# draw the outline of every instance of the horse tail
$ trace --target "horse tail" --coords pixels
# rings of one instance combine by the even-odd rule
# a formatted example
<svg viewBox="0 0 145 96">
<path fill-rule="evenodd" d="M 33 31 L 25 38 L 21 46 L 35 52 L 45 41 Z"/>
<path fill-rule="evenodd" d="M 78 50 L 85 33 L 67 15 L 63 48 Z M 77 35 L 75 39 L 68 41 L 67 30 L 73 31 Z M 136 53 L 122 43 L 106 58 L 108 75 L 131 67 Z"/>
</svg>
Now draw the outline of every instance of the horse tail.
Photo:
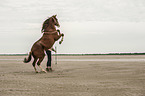
<svg viewBox="0 0 145 96">
<path fill-rule="evenodd" d="M 24 58 L 24 61 L 22 62 L 27 63 L 31 61 L 32 52 L 30 52 L 28 58 Z"/>
</svg>

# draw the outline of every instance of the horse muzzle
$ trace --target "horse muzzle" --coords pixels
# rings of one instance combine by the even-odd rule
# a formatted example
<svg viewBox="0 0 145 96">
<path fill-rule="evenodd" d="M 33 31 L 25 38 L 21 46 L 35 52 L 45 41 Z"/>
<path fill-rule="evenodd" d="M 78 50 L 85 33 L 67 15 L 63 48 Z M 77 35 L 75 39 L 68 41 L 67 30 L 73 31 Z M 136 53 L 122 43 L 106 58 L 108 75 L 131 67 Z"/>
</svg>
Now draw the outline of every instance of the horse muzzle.
<svg viewBox="0 0 145 96">
<path fill-rule="evenodd" d="M 58 27 L 60 27 L 60 25 L 58 24 L 54 24 Z"/>
</svg>

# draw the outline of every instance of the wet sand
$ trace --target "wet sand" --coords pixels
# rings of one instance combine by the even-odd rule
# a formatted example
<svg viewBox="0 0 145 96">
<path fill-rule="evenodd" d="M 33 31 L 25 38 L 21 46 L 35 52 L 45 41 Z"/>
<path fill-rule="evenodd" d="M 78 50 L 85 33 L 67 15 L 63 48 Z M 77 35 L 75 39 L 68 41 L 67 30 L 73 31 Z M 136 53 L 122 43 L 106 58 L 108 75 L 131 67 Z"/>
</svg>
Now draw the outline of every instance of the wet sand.
<svg viewBox="0 0 145 96">
<path fill-rule="evenodd" d="M 58 56 L 58 63 L 56 66 L 54 57 L 53 56 L 52 66 L 54 70 L 53 72 L 43 73 L 44 72 L 35 73 L 31 63 L 32 63 L 32 60 L 29 64 L 24 64 L 22 61 L 25 56 L 0 56 L 0 96 L 145 96 L 145 56 Z M 47 59 L 46 61 L 46 58 L 42 63 L 42 67 L 45 68 Z"/>
</svg>

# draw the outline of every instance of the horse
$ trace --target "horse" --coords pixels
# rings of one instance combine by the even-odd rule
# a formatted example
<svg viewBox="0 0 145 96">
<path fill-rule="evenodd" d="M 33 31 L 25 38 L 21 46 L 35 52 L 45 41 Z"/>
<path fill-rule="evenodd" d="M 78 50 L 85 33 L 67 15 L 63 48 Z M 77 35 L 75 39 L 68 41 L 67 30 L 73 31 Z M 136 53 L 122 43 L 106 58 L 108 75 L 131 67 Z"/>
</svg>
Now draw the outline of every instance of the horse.
<svg viewBox="0 0 145 96">
<path fill-rule="evenodd" d="M 23 62 L 26 63 L 30 62 L 31 61 L 31 57 L 35 58 L 34 59 L 33 63 L 32 64 L 36 73 L 38 73 L 38 72 L 35 66 L 37 62 L 38 67 L 39 66 L 41 70 L 42 71 L 47 73 L 40 65 L 43 60 L 45 56 L 44 50 L 45 51 L 51 48 L 52 48 L 52 47 L 56 41 L 62 37 L 61 41 L 58 43 L 60 44 L 62 43 L 64 35 L 63 33 L 60 33 L 60 30 L 56 30 L 56 26 L 59 27 L 60 27 L 58 20 L 56 17 L 56 15 L 54 15 L 52 16 L 46 20 L 48 22 L 44 22 L 41 32 L 43 32 L 43 34 L 41 38 L 33 44 L 33 45 L 30 52 L 29 53 L 28 57 L 26 59 L 25 57 Z"/>
</svg>

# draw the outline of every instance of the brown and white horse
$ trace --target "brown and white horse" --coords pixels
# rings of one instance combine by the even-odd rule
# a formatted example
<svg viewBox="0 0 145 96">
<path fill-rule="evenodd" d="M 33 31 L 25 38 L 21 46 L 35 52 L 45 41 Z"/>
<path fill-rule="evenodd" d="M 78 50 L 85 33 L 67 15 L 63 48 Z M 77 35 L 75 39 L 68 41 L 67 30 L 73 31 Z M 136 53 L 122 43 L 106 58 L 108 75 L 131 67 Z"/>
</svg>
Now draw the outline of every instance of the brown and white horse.
<svg viewBox="0 0 145 96">
<path fill-rule="evenodd" d="M 41 69 L 42 71 L 46 72 L 40 65 L 43 60 L 45 56 L 44 50 L 45 51 L 49 49 L 54 45 L 55 41 L 57 41 L 61 36 L 62 38 L 62 40 L 58 43 L 62 44 L 60 43 L 64 40 L 63 39 L 64 34 L 62 32 L 61 34 L 59 30 L 56 30 L 56 26 L 58 27 L 60 26 L 58 22 L 58 18 L 57 20 L 56 15 L 53 15 L 53 16 L 47 19 L 44 23 L 41 31 L 43 32 L 43 36 L 37 41 L 34 43 L 29 54 L 28 58 L 24 58 L 24 63 L 27 63 L 31 61 L 31 57 L 33 56 L 34 60 L 32 64 L 34 68 L 36 73 L 38 73 L 38 72 L 35 66 L 36 64 L 37 62 L 37 64 Z"/>
</svg>

